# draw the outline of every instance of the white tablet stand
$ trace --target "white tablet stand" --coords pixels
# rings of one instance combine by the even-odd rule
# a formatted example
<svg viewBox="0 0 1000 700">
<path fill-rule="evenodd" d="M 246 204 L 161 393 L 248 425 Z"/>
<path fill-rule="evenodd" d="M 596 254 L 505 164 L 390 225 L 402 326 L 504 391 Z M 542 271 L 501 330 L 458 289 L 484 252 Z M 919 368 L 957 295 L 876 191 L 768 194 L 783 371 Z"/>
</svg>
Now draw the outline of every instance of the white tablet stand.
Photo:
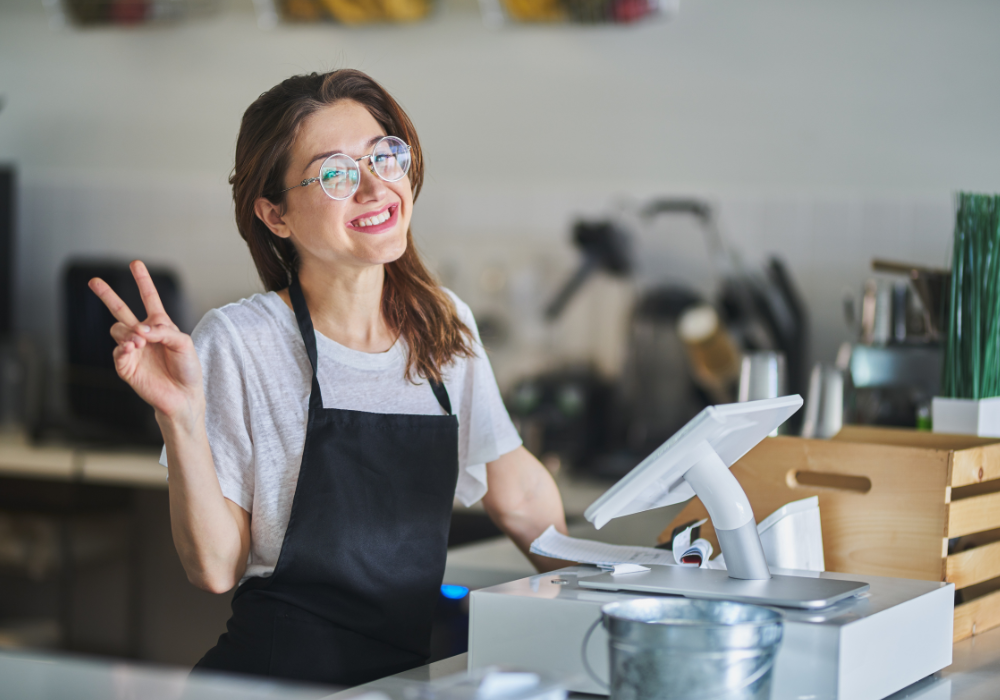
<svg viewBox="0 0 1000 700">
<path fill-rule="evenodd" d="M 745 602 L 805 609 L 822 609 L 869 589 L 866 583 L 827 578 L 793 572 L 772 576 L 767 564 L 749 500 L 728 468 L 779 426 L 803 404 L 798 395 L 707 408 L 586 509 L 585 517 L 599 528 L 613 518 L 681 502 L 698 495 L 711 516 L 726 562 L 728 577 L 723 571 L 671 566 L 652 567 L 650 571 L 621 576 L 603 574 L 581 580 L 580 587 L 609 590 L 623 590 Z"/>
<path fill-rule="evenodd" d="M 685 501 L 697 494 L 708 511 L 716 531 L 730 577 L 747 580 L 769 580 L 770 574 L 758 534 L 753 512 L 743 489 L 728 468 L 773 431 L 802 406 L 802 397 L 794 396 L 710 407 L 706 408 L 588 508 L 584 516 L 599 529 L 613 518 Z"/>
</svg>

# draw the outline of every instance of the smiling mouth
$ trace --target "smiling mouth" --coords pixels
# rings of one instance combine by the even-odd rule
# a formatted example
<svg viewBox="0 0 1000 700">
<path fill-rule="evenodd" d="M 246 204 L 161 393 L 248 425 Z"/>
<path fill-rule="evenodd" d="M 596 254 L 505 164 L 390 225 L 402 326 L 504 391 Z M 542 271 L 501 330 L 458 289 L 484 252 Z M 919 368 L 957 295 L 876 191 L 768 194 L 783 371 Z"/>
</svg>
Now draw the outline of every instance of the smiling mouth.
<svg viewBox="0 0 1000 700">
<path fill-rule="evenodd" d="M 370 217 L 359 218 L 351 221 L 350 224 L 351 226 L 359 229 L 377 226 L 384 223 L 390 219 L 397 205 L 390 205 L 380 213 Z"/>
</svg>

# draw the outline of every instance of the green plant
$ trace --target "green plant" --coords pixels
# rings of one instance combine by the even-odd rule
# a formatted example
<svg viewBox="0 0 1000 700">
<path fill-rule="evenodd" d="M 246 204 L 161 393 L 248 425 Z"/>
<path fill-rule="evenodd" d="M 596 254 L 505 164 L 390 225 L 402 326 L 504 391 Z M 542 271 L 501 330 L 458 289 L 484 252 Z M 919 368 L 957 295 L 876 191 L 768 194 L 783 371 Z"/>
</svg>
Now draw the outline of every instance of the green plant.
<svg viewBox="0 0 1000 700">
<path fill-rule="evenodd" d="M 956 217 L 952 269 L 947 303 L 946 338 L 942 384 L 942 393 L 947 397 L 977 399 L 1000 396 L 1000 196 L 960 193 Z"/>
</svg>

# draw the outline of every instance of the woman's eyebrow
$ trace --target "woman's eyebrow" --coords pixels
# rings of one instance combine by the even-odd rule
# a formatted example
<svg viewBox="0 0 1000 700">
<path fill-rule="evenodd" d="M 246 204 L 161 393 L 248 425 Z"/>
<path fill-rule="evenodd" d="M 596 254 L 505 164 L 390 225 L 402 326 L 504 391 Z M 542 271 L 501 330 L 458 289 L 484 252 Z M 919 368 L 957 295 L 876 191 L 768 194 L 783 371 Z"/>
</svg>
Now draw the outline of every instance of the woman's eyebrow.
<svg viewBox="0 0 1000 700">
<path fill-rule="evenodd" d="M 324 160 L 332 155 L 343 152 L 341 151 L 330 151 L 315 155 L 303 169 L 302 173 L 304 174 L 312 164 L 319 160 Z M 378 135 L 373 137 L 365 144 L 365 148 L 368 149 L 372 148 L 376 143 L 384 137 L 383 135 Z"/>
</svg>

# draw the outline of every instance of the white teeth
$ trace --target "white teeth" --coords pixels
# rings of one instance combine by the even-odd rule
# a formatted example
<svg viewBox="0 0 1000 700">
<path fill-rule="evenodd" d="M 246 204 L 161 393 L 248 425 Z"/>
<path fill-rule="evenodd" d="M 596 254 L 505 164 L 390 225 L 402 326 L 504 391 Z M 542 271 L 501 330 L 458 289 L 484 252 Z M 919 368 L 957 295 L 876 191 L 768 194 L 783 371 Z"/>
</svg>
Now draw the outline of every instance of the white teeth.
<svg viewBox="0 0 1000 700">
<path fill-rule="evenodd" d="M 356 227 L 364 227 L 381 224 L 388 220 L 390 217 L 390 213 L 388 209 L 382 213 L 383 214 L 368 218 L 355 220 L 352 224 Z"/>
</svg>

